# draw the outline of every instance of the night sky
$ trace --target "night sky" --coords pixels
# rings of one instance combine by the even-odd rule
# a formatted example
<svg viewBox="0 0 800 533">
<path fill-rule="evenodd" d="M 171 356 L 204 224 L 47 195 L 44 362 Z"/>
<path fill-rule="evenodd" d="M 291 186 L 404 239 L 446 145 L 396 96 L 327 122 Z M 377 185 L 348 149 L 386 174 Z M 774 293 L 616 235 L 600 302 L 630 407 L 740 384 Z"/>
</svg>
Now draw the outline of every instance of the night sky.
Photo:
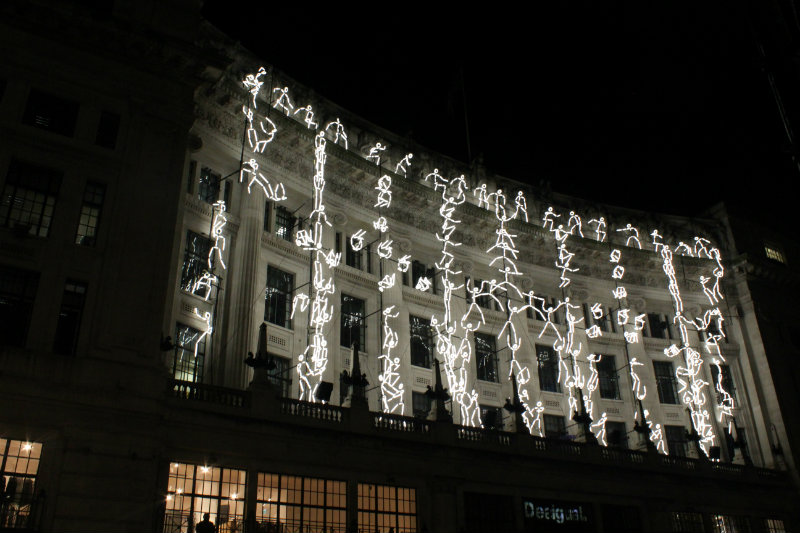
<svg viewBox="0 0 800 533">
<path fill-rule="evenodd" d="M 778 185 L 798 179 L 788 156 L 781 121 L 761 64 L 745 8 L 719 0 L 653 6 L 646 2 L 580 4 L 575 2 L 528 3 L 526 12 L 502 6 L 446 14 L 404 4 L 394 12 L 373 7 L 354 14 L 352 8 L 309 9 L 292 2 L 285 6 L 236 0 L 206 0 L 205 17 L 269 63 L 365 119 L 464 162 L 480 156 L 490 171 L 524 182 L 549 181 L 554 190 L 616 205 L 690 216 L 723 199 L 738 209 L 769 213 L 795 202 Z M 468 153 L 466 127 L 468 121 L 470 149 Z"/>
</svg>

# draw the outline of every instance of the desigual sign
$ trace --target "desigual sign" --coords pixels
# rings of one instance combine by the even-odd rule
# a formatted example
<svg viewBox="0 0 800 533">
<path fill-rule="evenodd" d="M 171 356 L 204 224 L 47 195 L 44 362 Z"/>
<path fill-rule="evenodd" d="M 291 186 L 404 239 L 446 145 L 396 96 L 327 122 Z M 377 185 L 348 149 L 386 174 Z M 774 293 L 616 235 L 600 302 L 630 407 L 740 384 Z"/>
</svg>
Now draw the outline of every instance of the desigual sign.
<svg viewBox="0 0 800 533">
<path fill-rule="evenodd" d="M 594 530 L 594 522 L 591 504 L 576 502 L 525 499 L 523 503 L 524 520 L 526 525 L 526 530 L 533 531 L 569 531 L 581 532 Z"/>
</svg>

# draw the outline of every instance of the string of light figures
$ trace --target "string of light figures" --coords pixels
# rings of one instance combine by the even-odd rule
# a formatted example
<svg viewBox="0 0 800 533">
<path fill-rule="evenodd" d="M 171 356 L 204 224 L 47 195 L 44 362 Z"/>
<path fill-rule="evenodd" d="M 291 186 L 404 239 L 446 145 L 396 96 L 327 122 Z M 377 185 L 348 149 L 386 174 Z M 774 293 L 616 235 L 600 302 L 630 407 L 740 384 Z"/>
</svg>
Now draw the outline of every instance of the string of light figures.
<svg viewBox="0 0 800 533">
<path fill-rule="evenodd" d="M 259 133 L 254 124 L 255 118 L 255 111 L 257 108 L 257 99 L 264 82 L 259 79 L 266 74 L 266 70 L 263 66 L 259 68 L 256 74 L 247 74 L 242 83 L 250 92 L 252 99 L 252 108 L 248 106 L 243 106 L 242 111 L 247 121 L 248 125 L 246 132 L 246 137 L 251 149 L 255 153 L 262 153 L 266 147 L 274 138 L 277 131 L 277 127 L 272 120 L 263 115 L 258 121 L 258 128 L 266 136 L 262 138 Z"/>
<path fill-rule="evenodd" d="M 284 185 L 281 182 L 274 186 L 270 182 L 259 170 L 259 166 L 255 159 L 251 159 L 243 163 L 240 173 L 240 183 L 244 181 L 245 176 L 249 176 L 249 180 L 247 190 L 249 195 L 251 192 L 251 188 L 254 183 L 261 187 L 266 198 L 275 202 L 282 201 L 287 199 Z"/>
<path fill-rule="evenodd" d="M 215 255 L 223 269 L 226 269 L 223 256 L 226 244 L 226 239 L 223 234 L 223 229 L 227 223 L 227 219 L 225 215 L 226 209 L 225 201 L 220 200 L 213 204 L 214 217 L 213 218 L 211 235 L 215 241 L 213 247 L 209 250 L 208 261 L 207 261 L 209 269 L 213 268 Z"/>
</svg>

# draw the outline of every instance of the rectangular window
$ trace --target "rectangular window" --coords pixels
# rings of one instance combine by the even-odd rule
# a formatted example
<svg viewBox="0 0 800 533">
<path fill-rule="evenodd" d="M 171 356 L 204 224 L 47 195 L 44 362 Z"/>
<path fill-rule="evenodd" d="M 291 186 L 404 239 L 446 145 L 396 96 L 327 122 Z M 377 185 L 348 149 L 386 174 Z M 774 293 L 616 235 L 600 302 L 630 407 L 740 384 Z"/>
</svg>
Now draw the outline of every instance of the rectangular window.
<svg viewBox="0 0 800 533">
<path fill-rule="evenodd" d="M 485 309 L 496 309 L 496 302 L 488 295 L 482 295 L 475 298 L 475 303 L 479 306 Z M 483 280 L 479 279 L 474 279 L 474 287 L 480 289 L 483 282 Z"/>
<path fill-rule="evenodd" d="M 426 368 L 431 368 L 433 351 L 434 347 L 430 321 L 416 316 L 410 316 L 410 346 L 411 364 L 415 366 Z"/>
<path fill-rule="evenodd" d="M 763 520 L 763 530 L 767 533 L 786 533 L 785 525 L 783 520 L 777 519 L 772 519 L 768 518 Z"/>
<path fill-rule="evenodd" d="M 412 392 L 412 402 L 413 416 L 415 417 L 424 419 L 428 417 L 432 406 L 431 398 L 425 393 L 416 392 Z"/>
<path fill-rule="evenodd" d="M 669 327 L 667 322 L 662 315 L 655 313 L 647 313 L 647 321 L 649 325 L 650 336 L 655 338 L 668 339 L 670 338 Z"/>
<path fill-rule="evenodd" d="M 612 355 L 602 355 L 596 366 L 598 377 L 600 394 L 601 398 L 619 400 L 620 398 L 619 383 L 619 378 L 617 370 L 615 357 Z"/>
<path fill-rule="evenodd" d="M 221 176 L 209 168 L 207 167 L 202 167 L 199 178 L 198 187 L 198 199 L 209 204 L 214 204 L 219 198 L 220 182 Z"/>
<path fill-rule="evenodd" d="M 557 354 L 552 347 L 537 344 L 536 347 L 540 390 L 545 391 L 560 393 L 561 389 L 558 379 L 559 369 L 559 359 Z"/>
<path fill-rule="evenodd" d="M 383 532 L 392 530 L 398 533 L 409 533 L 417 531 L 416 507 L 416 489 L 410 488 L 358 483 L 358 530 L 367 532 L 378 531 Z"/>
<path fill-rule="evenodd" d="M 501 407 L 480 405 L 480 415 L 483 427 L 487 429 L 504 430 L 503 417 L 503 410 Z"/>
<path fill-rule="evenodd" d="M 358 251 L 354 250 L 351 244 L 351 239 L 347 238 L 345 244 L 345 265 L 361 270 L 362 268 L 362 255 L 363 249 Z"/>
<path fill-rule="evenodd" d="M 499 373 L 497 352 L 496 345 L 496 340 L 495 336 L 474 332 L 475 342 L 475 348 L 477 368 L 477 379 L 485 381 L 495 382 L 499 382 Z"/>
<path fill-rule="evenodd" d="M 341 302 L 341 314 L 340 345 L 351 349 L 354 343 L 358 343 L 360 351 L 365 351 L 365 340 L 366 326 L 364 322 L 365 318 L 365 301 L 342 293 Z"/>
<path fill-rule="evenodd" d="M 182 290 L 207 298 L 210 290 L 210 286 L 206 286 L 199 283 L 204 274 L 208 274 L 211 269 L 209 266 L 209 255 L 211 250 L 214 245 L 212 240 L 190 230 L 187 233 L 184 258 L 182 266 L 180 286 Z M 213 266 L 213 257 L 211 265 Z"/>
<path fill-rule="evenodd" d="M 704 533 L 705 531 L 702 515 L 701 513 L 691 512 L 671 512 L 671 523 L 672 527 L 670 531 L 678 533 Z"/>
<path fill-rule="evenodd" d="M 669 455 L 677 457 L 687 457 L 687 447 L 686 428 L 682 426 L 664 425 L 665 435 Z"/>
<path fill-rule="evenodd" d="M 677 391 L 677 384 L 672 363 L 670 362 L 663 362 L 655 361 L 653 362 L 659 398 L 660 402 L 666 404 L 678 404 L 679 402 Z"/>
<path fill-rule="evenodd" d="M 282 206 L 275 207 L 275 222 L 274 227 L 276 236 L 287 241 L 293 241 L 294 228 L 296 220 L 288 209 Z"/>
<path fill-rule="evenodd" d="M 58 354 L 69 355 L 75 355 L 81 320 L 86 297 L 87 287 L 86 283 L 70 280 L 66 280 L 58 320 L 53 351 Z"/>
<path fill-rule="evenodd" d="M 270 354 L 268 359 L 276 365 L 273 369 L 268 369 L 268 379 L 279 392 L 282 397 L 290 397 L 291 393 L 291 360 L 288 358 L 276 356 Z"/>
<path fill-rule="evenodd" d="M 748 533 L 752 531 L 750 524 L 749 518 L 745 516 L 711 515 L 712 531 L 714 533 Z"/>
<path fill-rule="evenodd" d="M 110 149 L 114 149 L 116 146 L 120 123 L 120 115 L 110 111 L 102 110 L 96 134 L 95 144 L 102 147 Z"/>
<path fill-rule="evenodd" d="M 173 367 L 173 377 L 177 380 L 193 382 L 202 382 L 204 358 L 206 346 L 206 341 L 205 337 L 201 337 L 200 331 L 180 323 L 176 323 L 175 346 L 175 353 Z"/>
<path fill-rule="evenodd" d="M 341 533 L 346 532 L 347 483 L 343 481 L 266 473 L 258 473 L 258 480 L 256 510 L 256 520 L 259 526 L 258 531 L 293 532 L 306 532 L 319 531 Z"/>
<path fill-rule="evenodd" d="M 565 420 L 564 416 L 551 415 L 545 414 L 543 417 L 545 437 L 556 439 L 563 439 L 567 436 Z"/>
<path fill-rule="evenodd" d="M 37 492 L 36 482 L 43 444 L 39 443 L 0 438 L 0 473 L 2 473 L 2 501 L 0 509 L 0 529 L 4 530 L 9 529 L 33 530 L 36 526 L 34 522 L 41 510 L 37 505 L 40 492 Z"/>
<path fill-rule="evenodd" d="M 195 526 L 202 521 L 204 513 L 210 513 L 210 521 L 214 523 L 219 532 L 243 531 L 246 479 L 246 471 L 242 470 L 180 463 L 170 463 L 163 533 L 182 533 L 195 530 Z"/>
<path fill-rule="evenodd" d="M 290 329 L 292 328 L 291 318 L 293 293 L 294 287 L 294 275 L 276 268 L 272 266 L 268 266 L 267 277 L 267 282 L 265 294 L 265 309 L 264 320 L 282 327 Z"/>
<path fill-rule="evenodd" d="M 266 232 L 270 232 L 271 222 L 271 216 L 272 204 L 268 199 L 265 203 L 264 216 L 263 230 Z"/>
<path fill-rule="evenodd" d="M 722 376 L 721 375 L 722 388 L 736 401 L 736 390 L 729 365 L 725 364 L 720 364 L 718 369 L 717 365 L 711 365 L 712 379 L 711 387 L 715 392 L 718 402 L 720 399 L 720 395 L 716 388 L 720 380 L 720 369 Z"/>
<path fill-rule="evenodd" d="M 609 421 L 605 423 L 606 433 L 606 439 L 609 446 L 625 449 L 628 449 L 628 437 L 626 427 L 624 422 L 615 422 Z"/>
<path fill-rule="evenodd" d="M 601 318 L 597 319 L 593 319 L 594 321 L 603 332 L 616 332 L 615 322 L 611 317 L 612 313 L 610 307 L 603 307 L 603 311 L 604 313 Z"/>
<path fill-rule="evenodd" d="M 80 245 L 89 246 L 95 246 L 100 217 L 104 200 L 105 190 L 105 185 L 93 182 L 87 182 L 83 196 L 83 201 L 80 214 L 79 223 L 77 230 L 75 243 Z"/>
<path fill-rule="evenodd" d="M 0 266 L 0 346 L 9 346 L 24 347 L 26 342 L 35 298 L 38 286 L 39 274 L 35 272 L 4 266 Z"/>
<path fill-rule="evenodd" d="M 31 89 L 22 121 L 23 123 L 55 133 L 71 137 L 74 133 L 78 115 L 79 103 L 35 89 Z"/>
<path fill-rule="evenodd" d="M 781 263 L 786 264 L 786 259 L 784 254 L 782 250 L 777 245 L 771 244 L 765 244 L 765 254 L 767 258 Z"/>
<path fill-rule="evenodd" d="M 12 160 L 9 168 L 0 203 L 0 226 L 8 227 L 29 235 L 44 237 L 48 236 L 56 201 L 62 178 L 61 172 L 16 160 Z"/>
</svg>

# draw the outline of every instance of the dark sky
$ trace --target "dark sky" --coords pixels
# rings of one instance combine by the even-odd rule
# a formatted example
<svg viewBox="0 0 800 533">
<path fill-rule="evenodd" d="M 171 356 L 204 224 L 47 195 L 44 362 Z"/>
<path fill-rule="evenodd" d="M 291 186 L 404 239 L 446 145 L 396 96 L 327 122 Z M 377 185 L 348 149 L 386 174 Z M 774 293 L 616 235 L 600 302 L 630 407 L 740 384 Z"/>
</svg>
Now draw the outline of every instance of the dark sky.
<svg viewBox="0 0 800 533">
<path fill-rule="evenodd" d="M 531 2 L 523 13 L 516 7 L 482 4 L 481 10 L 441 13 L 403 3 L 394 12 L 373 7 L 356 12 L 345 3 L 321 10 L 290 2 L 276 9 L 275 3 L 207 0 L 204 10 L 207 19 L 273 65 L 332 100 L 379 125 L 460 160 L 468 161 L 464 106 L 465 100 L 472 158 L 480 153 L 490 170 L 514 179 L 534 183 L 548 179 L 555 190 L 612 204 L 691 216 L 719 200 L 754 202 L 765 209 L 775 197 L 775 187 L 784 179 L 797 179 L 788 160 L 780 119 L 760 64 L 744 7 L 722 0 L 680 3 L 628 2 L 624 3 Z"/>
</svg>

